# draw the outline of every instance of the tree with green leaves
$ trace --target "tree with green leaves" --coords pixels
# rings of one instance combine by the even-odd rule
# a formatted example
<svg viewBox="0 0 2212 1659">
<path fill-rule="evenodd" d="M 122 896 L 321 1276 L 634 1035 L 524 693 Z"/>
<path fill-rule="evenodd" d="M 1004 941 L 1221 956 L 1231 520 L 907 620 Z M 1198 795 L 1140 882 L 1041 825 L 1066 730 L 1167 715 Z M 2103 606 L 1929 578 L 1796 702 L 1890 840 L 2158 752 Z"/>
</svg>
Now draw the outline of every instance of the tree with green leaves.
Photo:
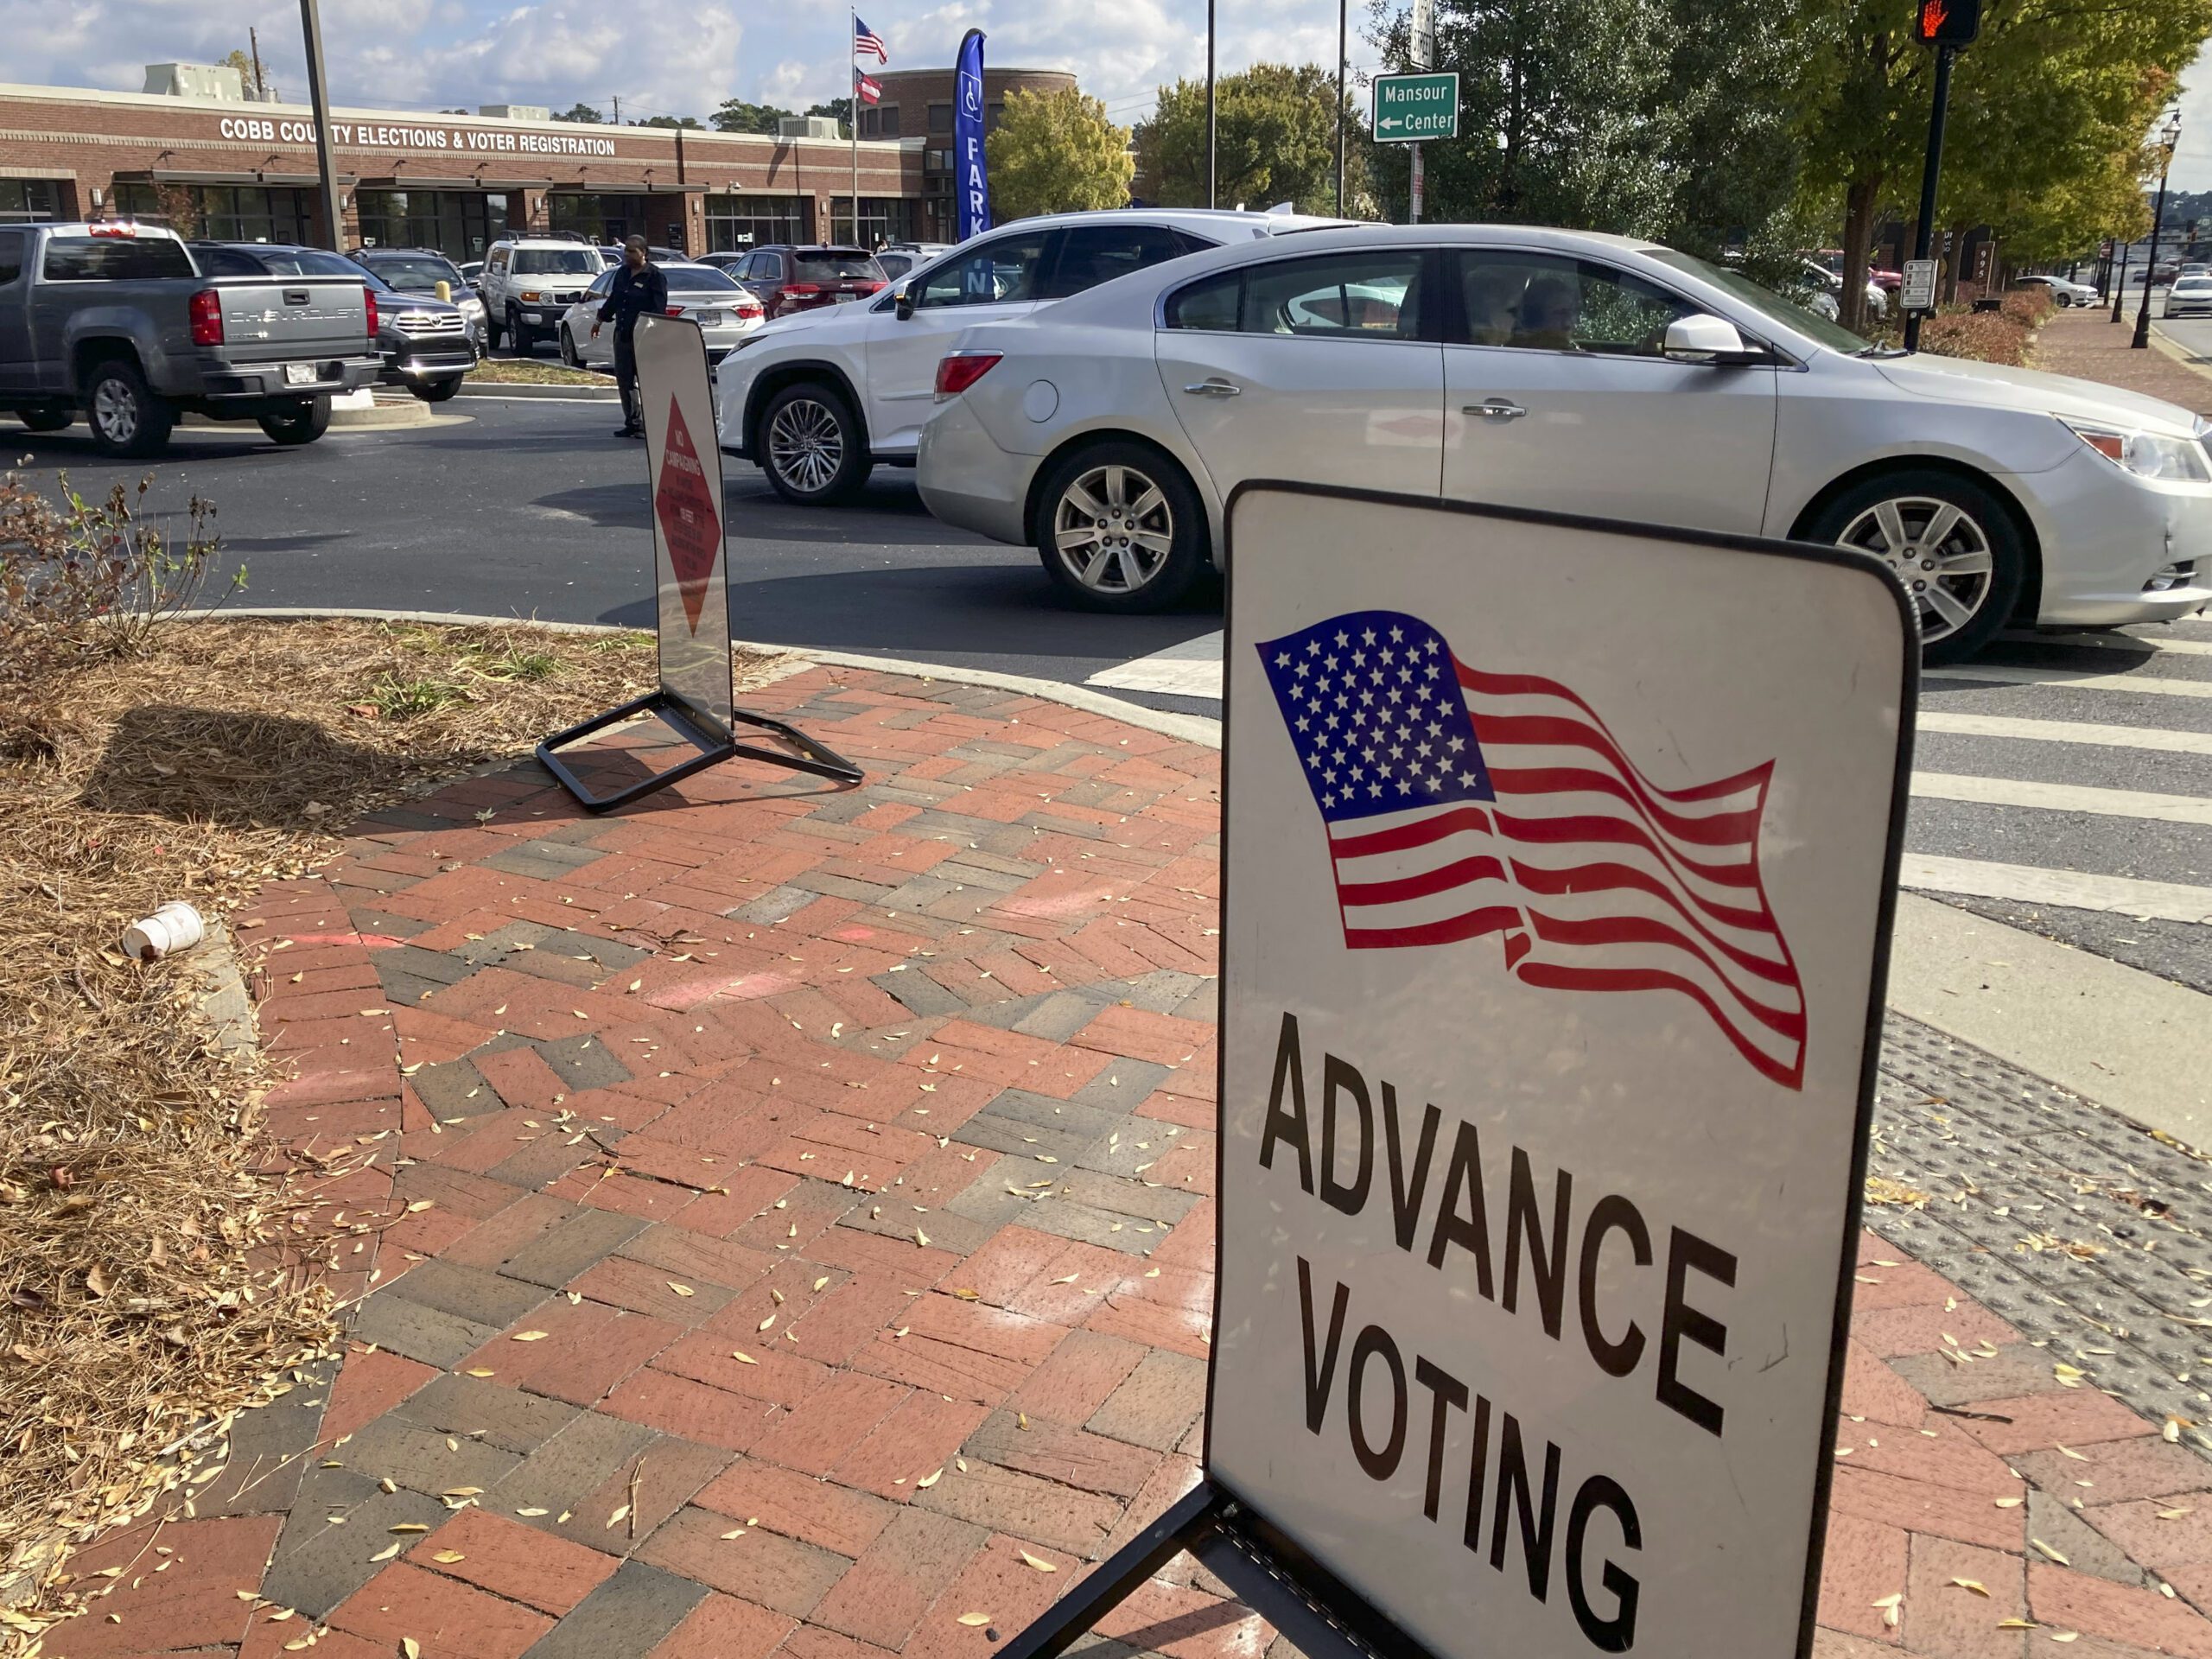
<svg viewBox="0 0 2212 1659">
<path fill-rule="evenodd" d="M 709 118 L 715 130 L 724 132 L 756 134 L 773 137 L 779 135 L 780 121 L 793 115 L 791 111 L 771 105 L 749 103 L 733 98 L 724 102 Z"/>
<path fill-rule="evenodd" d="M 1046 92 L 1015 90 L 1007 95 L 997 128 L 987 138 L 987 160 L 995 216 L 1003 221 L 1047 213 L 1116 207 L 1126 205 L 1135 164 L 1128 153 L 1129 131 L 1109 120 L 1103 102 L 1069 87 Z"/>
<path fill-rule="evenodd" d="M 579 100 L 566 112 L 556 112 L 552 116 L 553 120 L 582 124 L 603 124 L 604 118 L 597 109 Z"/>
<path fill-rule="evenodd" d="M 703 130 L 700 122 L 695 118 L 689 116 L 679 117 L 664 114 L 642 118 L 629 124 L 634 127 L 646 128 L 678 129 L 695 130 Z"/>
<path fill-rule="evenodd" d="M 1219 206 L 1261 208 L 1287 200 L 1300 212 L 1326 213 L 1339 211 L 1335 194 L 1336 151 L 1340 124 L 1347 130 L 1346 211 L 1358 213 L 1368 200 L 1368 144 L 1363 125 L 1351 119 L 1351 105 L 1338 105 L 1334 72 L 1320 65 L 1262 64 L 1217 79 L 1217 153 Z M 1186 79 L 1160 88 L 1154 114 L 1135 130 L 1138 168 L 1146 198 L 1170 207 L 1206 205 L 1205 83 Z"/>
<path fill-rule="evenodd" d="M 239 74 L 243 89 L 249 98 L 257 97 L 262 86 L 265 86 L 268 98 L 273 101 L 281 101 L 281 96 L 275 86 L 257 79 L 252 58 L 244 48 L 234 48 L 217 61 L 219 66 L 235 68 Z"/>
<path fill-rule="evenodd" d="M 835 119 L 839 123 L 839 137 L 849 137 L 851 133 L 852 112 L 852 98 L 849 96 L 810 105 L 804 113 L 810 117 L 824 117 Z"/>
</svg>

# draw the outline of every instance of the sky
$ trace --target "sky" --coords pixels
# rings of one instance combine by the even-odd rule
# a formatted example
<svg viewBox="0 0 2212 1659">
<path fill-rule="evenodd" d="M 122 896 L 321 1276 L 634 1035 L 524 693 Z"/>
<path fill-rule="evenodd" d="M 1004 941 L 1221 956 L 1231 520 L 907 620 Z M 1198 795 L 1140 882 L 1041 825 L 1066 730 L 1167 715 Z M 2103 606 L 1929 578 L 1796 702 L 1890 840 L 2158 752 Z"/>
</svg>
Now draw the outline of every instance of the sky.
<svg viewBox="0 0 2212 1659">
<path fill-rule="evenodd" d="M 503 102 L 607 107 L 619 95 L 626 118 L 656 113 L 706 116 L 728 97 L 796 108 L 844 94 L 847 86 L 845 7 L 817 0 L 776 5 L 698 0 L 321 0 L 333 101 L 360 107 L 425 110 Z M 984 29 L 988 61 L 1007 66 L 1069 68 L 1123 125 L 1146 116 L 1160 84 L 1204 74 L 1205 0 L 864 0 L 863 18 L 888 44 L 893 68 L 948 66 L 966 29 Z M 1 79 L 137 92 L 148 61 L 210 61 L 245 45 L 248 26 L 258 27 L 264 65 L 287 99 L 305 99 L 299 8 L 294 0 L 0 0 Z M 1336 51 L 1335 0 L 1218 0 L 1222 71 L 1261 60 L 1331 62 Z M 2212 189 L 2212 44 L 2183 77 L 2182 141 L 2171 172 L 2176 189 Z M 1367 0 L 1351 0 L 1353 70 L 1375 67 L 1375 51 L 1361 39 Z"/>
</svg>

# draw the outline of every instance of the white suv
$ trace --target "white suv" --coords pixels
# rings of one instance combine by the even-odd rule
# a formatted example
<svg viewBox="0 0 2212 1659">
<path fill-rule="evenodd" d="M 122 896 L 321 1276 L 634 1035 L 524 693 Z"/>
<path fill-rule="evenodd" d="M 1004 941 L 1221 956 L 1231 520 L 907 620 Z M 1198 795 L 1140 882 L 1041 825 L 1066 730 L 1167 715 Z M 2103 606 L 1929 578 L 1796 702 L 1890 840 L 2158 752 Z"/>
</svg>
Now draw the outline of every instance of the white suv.
<svg viewBox="0 0 2212 1659">
<path fill-rule="evenodd" d="M 568 238 L 514 237 L 497 241 L 487 252 L 480 287 L 484 303 L 487 351 L 498 347 L 504 334 L 511 340 L 514 351 L 529 355 L 540 339 L 553 339 L 565 314 L 605 269 L 599 251 L 589 244 Z"/>
<path fill-rule="evenodd" d="M 958 333 L 976 324 L 1017 317 L 1121 276 L 1196 251 L 1287 232 L 1350 223 L 1278 212 L 1121 209 L 1036 217 L 1002 226 L 925 264 L 879 297 L 779 318 L 745 340 L 718 370 L 718 428 L 722 448 L 760 465 L 777 493 L 796 505 L 822 505 L 850 498 L 876 464 L 912 466 L 921 428 L 931 414 L 938 364 Z"/>
</svg>

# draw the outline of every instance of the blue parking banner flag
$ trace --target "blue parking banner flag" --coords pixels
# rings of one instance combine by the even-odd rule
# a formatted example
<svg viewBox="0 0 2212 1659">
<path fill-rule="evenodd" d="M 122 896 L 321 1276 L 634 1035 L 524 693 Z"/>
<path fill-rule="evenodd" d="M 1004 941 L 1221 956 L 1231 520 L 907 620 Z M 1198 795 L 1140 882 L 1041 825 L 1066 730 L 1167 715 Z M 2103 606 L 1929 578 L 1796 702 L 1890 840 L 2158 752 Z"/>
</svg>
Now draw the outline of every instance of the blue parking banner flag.
<svg viewBox="0 0 2212 1659">
<path fill-rule="evenodd" d="M 970 29 L 963 38 L 957 57 L 956 79 L 955 132 L 957 162 L 957 217 L 958 239 L 963 241 L 992 228 L 984 143 L 986 132 L 983 80 L 983 30 Z"/>
</svg>

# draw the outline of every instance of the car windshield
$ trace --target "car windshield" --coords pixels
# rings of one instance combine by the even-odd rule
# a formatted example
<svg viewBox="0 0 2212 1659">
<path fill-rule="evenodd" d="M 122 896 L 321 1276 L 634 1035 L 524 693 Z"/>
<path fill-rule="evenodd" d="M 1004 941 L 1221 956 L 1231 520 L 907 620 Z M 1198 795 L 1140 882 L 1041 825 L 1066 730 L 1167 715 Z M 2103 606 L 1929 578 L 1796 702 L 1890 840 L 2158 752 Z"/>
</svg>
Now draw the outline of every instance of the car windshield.
<svg viewBox="0 0 2212 1659">
<path fill-rule="evenodd" d="M 580 246 L 574 248 L 518 250 L 514 253 L 512 269 L 516 274 L 559 274 L 585 276 L 594 274 L 604 267 L 594 249 Z"/>
<path fill-rule="evenodd" d="M 1658 262 L 1711 283 L 1770 319 L 1837 352 L 1853 355 L 1869 349 L 1867 341 L 1853 333 L 1738 273 L 1675 250 L 1649 248 L 1643 251 Z"/>
<path fill-rule="evenodd" d="M 736 290 L 739 285 L 721 270 L 710 266 L 686 264 L 664 267 L 668 285 L 671 290 L 725 292 Z"/>
<path fill-rule="evenodd" d="M 428 256 L 378 256 L 361 262 L 395 289 L 404 291 L 433 292 L 436 283 L 442 281 L 455 288 L 463 282 L 460 273 L 448 261 Z"/>
<path fill-rule="evenodd" d="M 797 281 L 811 282 L 862 280 L 880 282 L 886 280 L 882 270 L 869 254 L 855 250 L 799 251 L 793 255 Z"/>
</svg>

